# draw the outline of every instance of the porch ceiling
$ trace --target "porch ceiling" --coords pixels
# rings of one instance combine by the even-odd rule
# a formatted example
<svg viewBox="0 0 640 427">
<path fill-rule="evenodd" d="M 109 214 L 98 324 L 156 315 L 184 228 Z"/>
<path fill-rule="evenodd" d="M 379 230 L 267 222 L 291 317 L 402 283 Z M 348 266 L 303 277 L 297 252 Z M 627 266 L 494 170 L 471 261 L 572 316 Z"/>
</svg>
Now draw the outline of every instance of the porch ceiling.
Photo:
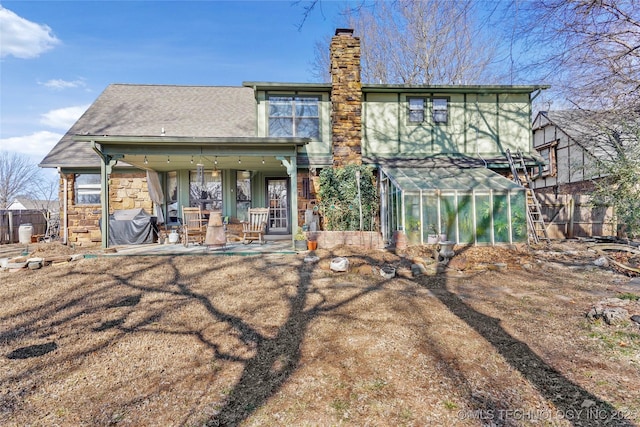
<svg viewBox="0 0 640 427">
<path fill-rule="evenodd" d="M 74 137 L 74 140 L 94 143 L 101 152 L 116 159 L 121 163 L 131 165 L 141 169 L 149 169 L 159 171 L 168 171 L 180 169 L 195 169 L 199 163 L 204 165 L 206 170 L 221 169 L 259 170 L 279 170 L 285 168 L 277 157 L 288 156 L 296 156 L 298 147 L 306 144 L 311 140 L 307 138 L 260 138 L 256 137 L 230 138 L 157 137 L 107 136 L 83 135 Z"/>
</svg>

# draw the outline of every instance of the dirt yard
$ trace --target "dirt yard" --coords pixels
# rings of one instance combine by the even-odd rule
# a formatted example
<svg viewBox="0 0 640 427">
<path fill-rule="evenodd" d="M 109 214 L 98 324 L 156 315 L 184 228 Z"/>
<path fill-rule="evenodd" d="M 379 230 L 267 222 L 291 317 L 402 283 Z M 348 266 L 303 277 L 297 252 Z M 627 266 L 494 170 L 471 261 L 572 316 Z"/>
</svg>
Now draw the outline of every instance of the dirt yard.
<svg viewBox="0 0 640 427">
<path fill-rule="evenodd" d="M 621 301 L 631 314 L 639 314 L 640 287 L 635 279 L 592 263 L 600 256 L 583 245 L 555 244 L 550 248 L 458 248 L 448 268 L 412 278 L 412 263 L 430 263 L 431 250 L 412 248 L 401 256 L 385 251 L 361 253 L 345 248 L 317 251 L 319 262 L 305 262 L 304 255 L 129 257 L 98 257 L 11 272 L 0 272 L 0 424 L 9 426 L 96 425 L 156 426 L 372 425 L 443 426 L 505 426 L 640 425 L 640 327 L 629 319 L 613 325 L 585 315 L 603 301 Z M 335 256 L 348 257 L 351 267 L 348 273 L 333 273 L 328 267 Z M 387 264 L 396 267 L 399 277 L 384 280 L 377 269 Z"/>
</svg>

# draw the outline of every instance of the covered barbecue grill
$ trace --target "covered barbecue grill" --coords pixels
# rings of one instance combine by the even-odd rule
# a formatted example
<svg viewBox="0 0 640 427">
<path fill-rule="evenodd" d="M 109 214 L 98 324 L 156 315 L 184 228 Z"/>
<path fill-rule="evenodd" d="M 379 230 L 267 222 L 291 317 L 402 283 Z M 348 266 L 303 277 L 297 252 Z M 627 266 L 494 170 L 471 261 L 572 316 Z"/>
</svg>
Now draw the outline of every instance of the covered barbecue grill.
<svg viewBox="0 0 640 427">
<path fill-rule="evenodd" d="M 154 243 L 157 236 L 157 218 L 149 214 L 141 207 L 136 209 L 118 210 L 109 216 L 109 245 L 142 244 Z"/>
</svg>

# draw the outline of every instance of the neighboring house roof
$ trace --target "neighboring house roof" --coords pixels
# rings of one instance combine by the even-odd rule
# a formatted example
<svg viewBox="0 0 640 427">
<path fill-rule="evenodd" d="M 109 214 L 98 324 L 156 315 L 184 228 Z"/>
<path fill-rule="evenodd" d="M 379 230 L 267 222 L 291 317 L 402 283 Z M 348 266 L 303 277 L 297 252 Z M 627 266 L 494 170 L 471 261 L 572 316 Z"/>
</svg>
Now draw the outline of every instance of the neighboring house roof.
<svg viewBox="0 0 640 427">
<path fill-rule="evenodd" d="M 550 123 L 558 128 L 590 154 L 597 157 L 607 156 L 611 159 L 617 159 L 617 150 L 623 150 L 627 144 L 637 144 L 638 138 L 634 132 L 640 127 L 640 118 L 635 114 L 626 114 L 614 111 L 592 111 L 575 109 L 573 110 L 542 111 L 538 114 L 545 117 Z"/>
<path fill-rule="evenodd" d="M 57 212 L 59 207 L 58 200 L 34 200 L 26 198 L 16 198 L 7 208 L 7 210 L 47 210 L 51 212 Z"/>
<path fill-rule="evenodd" d="M 256 132 L 256 103 L 253 89 L 246 87 L 149 85 L 118 84 L 111 84 L 104 91 L 41 162 L 40 167 L 95 167 L 100 165 L 100 160 L 89 143 L 72 140 L 74 135 L 160 136 L 163 130 L 166 136 L 187 137 L 253 137 Z"/>
</svg>

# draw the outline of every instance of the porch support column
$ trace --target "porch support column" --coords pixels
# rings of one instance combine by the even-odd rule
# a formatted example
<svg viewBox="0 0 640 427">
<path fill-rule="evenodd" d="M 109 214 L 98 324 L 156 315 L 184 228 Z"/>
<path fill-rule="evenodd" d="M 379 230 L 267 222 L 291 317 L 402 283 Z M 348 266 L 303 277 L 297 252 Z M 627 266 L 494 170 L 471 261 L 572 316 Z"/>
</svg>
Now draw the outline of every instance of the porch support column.
<svg viewBox="0 0 640 427">
<path fill-rule="evenodd" d="M 108 248 L 109 236 L 109 176 L 112 172 L 112 168 L 117 162 L 116 156 L 113 156 L 105 154 L 101 151 L 100 145 L 92 141 L 92 147 L 99 156 L 101 160 L 101 219 L 100 223 L 101 235 L 101 248 Z"/>
</svg>

